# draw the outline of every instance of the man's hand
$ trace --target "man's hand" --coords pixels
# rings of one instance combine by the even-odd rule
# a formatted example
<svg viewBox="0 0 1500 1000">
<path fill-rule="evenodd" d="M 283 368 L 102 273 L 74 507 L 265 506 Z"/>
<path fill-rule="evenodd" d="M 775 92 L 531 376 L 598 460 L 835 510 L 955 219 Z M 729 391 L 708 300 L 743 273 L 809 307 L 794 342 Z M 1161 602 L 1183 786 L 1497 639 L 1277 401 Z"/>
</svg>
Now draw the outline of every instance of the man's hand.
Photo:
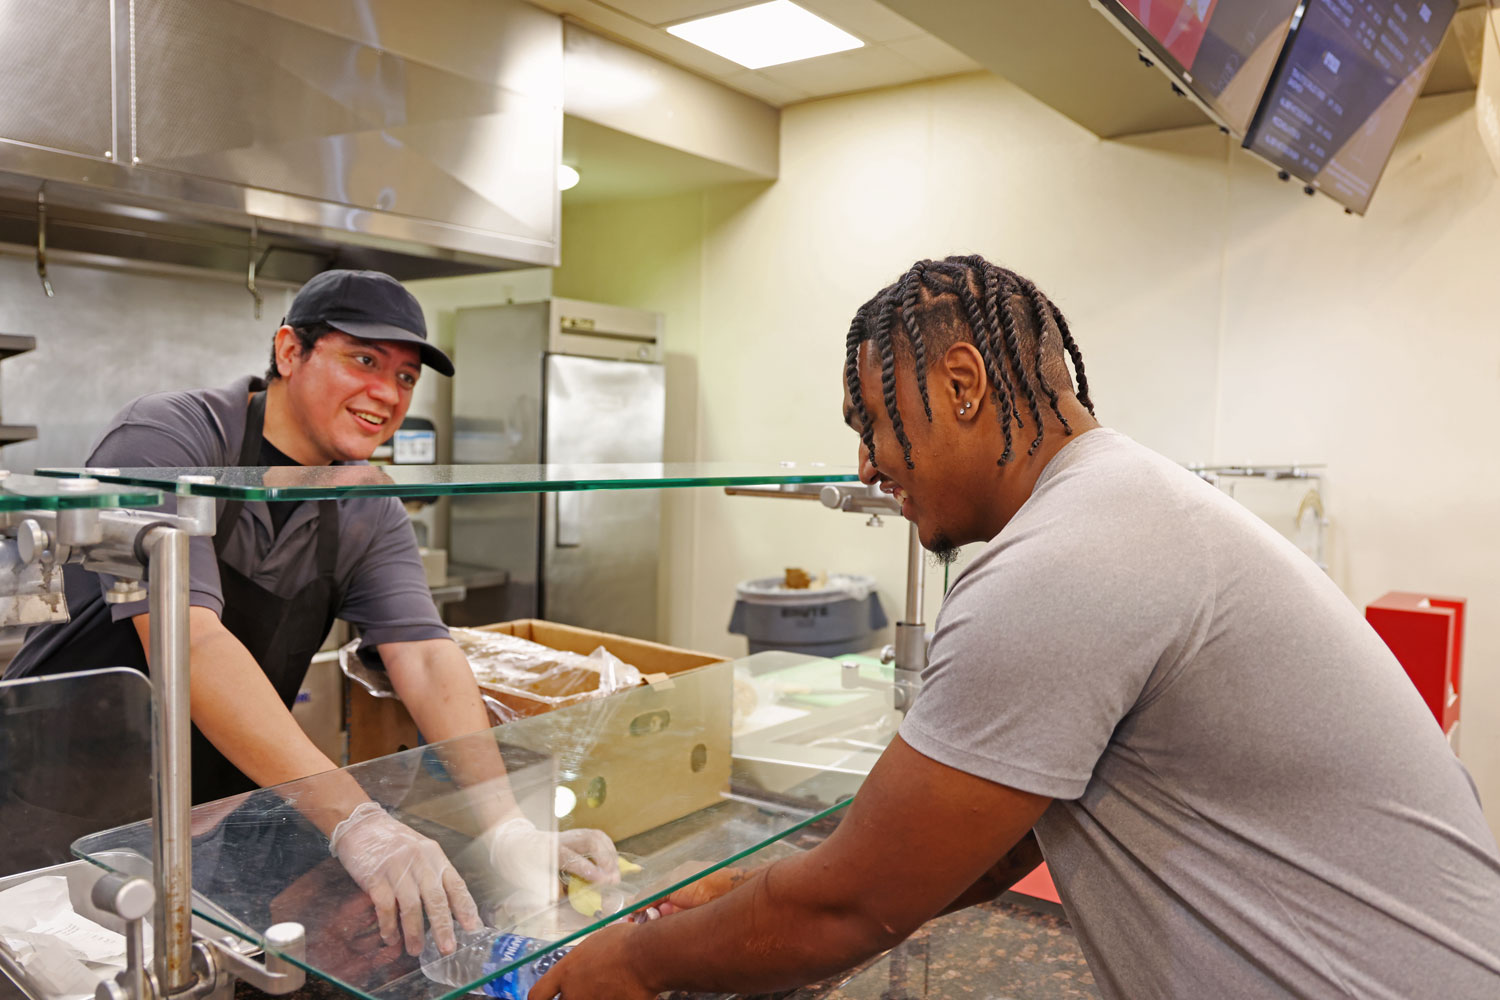
<svg viewBox="0 0 1500 1000">
<path fill-rule="evenodd" d="M 733 868 L 724 868 L 715 871 L 687 885 L 654 904 L 662 917 L 711 902 L 748 881 L 755 873 Z"/>
<path fill-rule="evenodd" d="M 527 1000 L 551 1000 L 558 996 L 591 1000 L 654 1000 L 660 991 L 647 985 L 635 964 L 631 936 L 640 929 L 632 925 L 615 925 L 597 931 L 577 946 L 542 977 L 528 993 Z"/>
<path fill-rule="evenodd" d="M 453 919 L 465 930 L 478 930 L 481 925 L 478 910 L 460 876 L 437 844 L 389 816 L 379 804 L 365 801 L 337 826 L 330 838 L 330 850 L 374 904 L 382 940 L 389 945 L 398 942 L 397 911 L 408 955 L 417 956 L 423 951 L 423 914 L 424 908 L 436 943 L 442 954 L 452 953 L 456 946 Z"/>
<path fill-rule="evenodd" d="M 485 832 L 481 838 L 489 865 L 514 891 L 506 901 L 507 908 L 517 917 L 537 912 L 556 901 L 562 873 L 574 874 L 595 885 L 607 885 L 619 882 L 618 860 L 614 843 L 600 830 L 578 829 L 554 833 L 543 832 L 523 817 L 515 817 Z"/>
</svg>

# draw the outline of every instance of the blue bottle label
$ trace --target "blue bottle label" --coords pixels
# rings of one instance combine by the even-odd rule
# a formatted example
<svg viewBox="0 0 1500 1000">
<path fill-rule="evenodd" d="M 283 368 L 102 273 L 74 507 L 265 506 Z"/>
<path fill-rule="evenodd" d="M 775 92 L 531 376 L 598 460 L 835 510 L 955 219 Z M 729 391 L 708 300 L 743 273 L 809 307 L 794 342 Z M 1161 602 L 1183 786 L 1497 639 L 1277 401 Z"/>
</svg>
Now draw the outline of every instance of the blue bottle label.
<svg viewBox="0 0 1500 1000">
<path fill-rule="evenodd" d="M 535 983 L 571 950 L 570 946 L 555 949 L 533 961 L 520 965 L 480 988 L 484 994 L 504 1000 L 524 1000 Z M 492 944 L 487 968 L 491 970 L 507 966 L 538 950 L 542 942 L 520 935 L 502 934 L 497 936 Z"/>
</svg>

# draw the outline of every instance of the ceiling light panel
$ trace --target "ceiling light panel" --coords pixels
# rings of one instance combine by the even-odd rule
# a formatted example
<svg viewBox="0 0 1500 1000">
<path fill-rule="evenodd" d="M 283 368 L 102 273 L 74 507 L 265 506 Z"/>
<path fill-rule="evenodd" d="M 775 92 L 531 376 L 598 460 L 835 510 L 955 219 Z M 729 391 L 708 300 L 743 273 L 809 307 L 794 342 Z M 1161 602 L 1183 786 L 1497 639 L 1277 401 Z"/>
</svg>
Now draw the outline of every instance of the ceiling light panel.
<svg viewBox="0 0 1500 1000">
<path fill-rule="evenodd" d="M 667 32 L 751 69 L 757 69 L 858 48 L 865 44 L 860 39 L 787 0 L 767 2 L 667 27 Z"/>
</svg>

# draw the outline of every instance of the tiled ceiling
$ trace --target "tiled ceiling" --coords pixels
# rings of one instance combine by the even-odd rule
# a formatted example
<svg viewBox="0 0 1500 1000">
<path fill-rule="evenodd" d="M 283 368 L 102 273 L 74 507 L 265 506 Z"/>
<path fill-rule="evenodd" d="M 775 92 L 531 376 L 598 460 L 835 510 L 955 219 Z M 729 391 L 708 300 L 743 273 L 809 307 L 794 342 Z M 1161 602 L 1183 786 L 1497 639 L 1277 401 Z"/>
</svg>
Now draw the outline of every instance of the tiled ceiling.
<svg viewBox="0 0 1500 1000">
<path fill-rule="evenodd" d="M 530 0 L 539 7 L 570 17 L 586 27 L 613 37 L 778 107 L 816 98 L 980 70 L 980 64 L 875 0 L 795 0 L 802 6 L 866 42 L 858 49 L 752 71 L 665 32 L 667 25 L 748 5 L 730 0 Z"/>
</svg>

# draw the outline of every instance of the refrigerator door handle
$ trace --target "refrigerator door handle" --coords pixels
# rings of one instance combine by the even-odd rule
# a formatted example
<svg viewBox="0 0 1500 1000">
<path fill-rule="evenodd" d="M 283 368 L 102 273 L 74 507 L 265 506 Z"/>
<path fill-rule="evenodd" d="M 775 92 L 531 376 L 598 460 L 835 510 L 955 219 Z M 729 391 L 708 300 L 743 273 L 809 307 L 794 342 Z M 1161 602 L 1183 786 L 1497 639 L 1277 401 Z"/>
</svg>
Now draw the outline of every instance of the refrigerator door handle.
<svg viewBox="0 0 1500 1000">
<path fill-rule="evenodd" d="M 560 492 L 554 494 L 555 504 L 555 534 L 554 545 L 558 548 L 575 548 L 581 545 L 582 537 L 583 495 L 578 492 Z"/>
</svg>

